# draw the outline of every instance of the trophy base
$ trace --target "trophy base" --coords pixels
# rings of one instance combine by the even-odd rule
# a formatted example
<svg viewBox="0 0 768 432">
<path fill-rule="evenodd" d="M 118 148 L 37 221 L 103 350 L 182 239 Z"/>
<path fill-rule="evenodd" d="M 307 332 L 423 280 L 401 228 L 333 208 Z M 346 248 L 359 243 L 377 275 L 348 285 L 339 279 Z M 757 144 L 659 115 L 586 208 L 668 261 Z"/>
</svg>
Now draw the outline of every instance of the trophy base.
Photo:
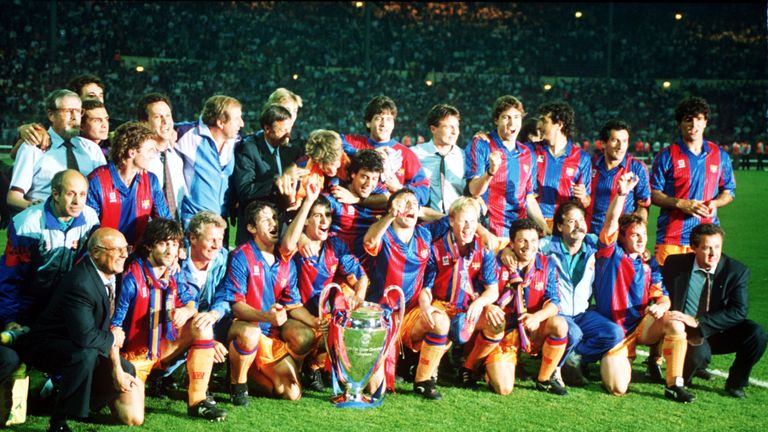
<svg viewBox="0 0 768 432">
<path fill-rule="evenodd" d="M 347 394 L 342 394 L 331 398 L 331 403 L 333 403 L 336 408 L 345 408 L 362 409 L 375 408 L 381 405 L 385 397 L 375 399 L 369 396 L 361 395 L 358 399 Z"/>
</svg>

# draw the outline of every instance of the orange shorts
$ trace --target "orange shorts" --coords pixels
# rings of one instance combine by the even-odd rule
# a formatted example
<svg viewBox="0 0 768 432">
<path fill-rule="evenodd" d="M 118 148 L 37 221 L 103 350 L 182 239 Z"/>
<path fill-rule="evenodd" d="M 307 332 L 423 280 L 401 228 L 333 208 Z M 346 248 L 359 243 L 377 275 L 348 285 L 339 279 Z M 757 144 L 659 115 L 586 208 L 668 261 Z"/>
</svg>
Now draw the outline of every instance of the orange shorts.
<svg viewBox="0 0 768 432">
<path fill-rule="evenodd" d="M 660 266 L 664 264 L 665 259 L 670 255 L 679 254 L 683 254 L 692 253 L 693 249 L 689 246 L 667 245 L 661 244 L 657 244 L 654 249 L 655 257 L 658 262 Z"/>
<path fill-rule="evenodd" d="M 625 338 L 605 354 L 606 357 L 613 357 L 618 356 L 625 357 L 629 359 L 634 359 L 636 356 L 636 350 L 637 338 L 649 327 L 656 321 L 651 315 L 646 315 L 641 321 L 634 331 L 630 334 L 625 336 Z"/>
<path fill-rule="evenodd" d="M 290 355 L 288 348 L 286 343 L 279 339 L 263 335 L 260 336 L 258 344 L 258 349 L 254 363 L 255 367 L 260 370 L 265 366 L 277 362 Z"/>
<path fill-rule="evenodd" d="M 520 346 L 518 329 L 514 329 L 506 334 L 497 347 L 489 354 L 484 363 L 486 365 L 500 361 L 504 361 L 516 365 Z M 543 322 L 539 327 L 530 337 L 531 351 L 530 355 L 537 355 L 546 339 L 545 326 Z"/>
<path fill-rule="evenodd" d="M 148 359 L 147 357 L 148 349 L 138 351 L 127 353 L 122 353 L 123 357 L 134 366 L 136 374 L 136 378 L 140 379 L 144 384 L 152 370 L 160 368 L 161 358 Z"/>
</svg>

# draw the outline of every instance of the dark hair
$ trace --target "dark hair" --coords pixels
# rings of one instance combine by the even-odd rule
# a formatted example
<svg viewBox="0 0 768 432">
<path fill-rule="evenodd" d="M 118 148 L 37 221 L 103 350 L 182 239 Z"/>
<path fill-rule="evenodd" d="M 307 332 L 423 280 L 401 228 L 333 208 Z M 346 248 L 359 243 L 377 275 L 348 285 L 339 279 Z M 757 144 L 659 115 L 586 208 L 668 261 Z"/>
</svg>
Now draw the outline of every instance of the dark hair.
<svg viewBox="0 0 768 432">
<path fill-rule="evenodd" d="M 562 131 L 564 135 L 570 137 L 575 131 L 575 114 L 573 108 L 567 103 L 563 101 L 554 101 L 556 102 L 546 103 L 539 107 L 539 114 L 543 117 L 549 114 L 553 123 L 563 122 Z"/>
<path fill-rule="evenodd" d="M 392 207 L 392 204 L 397 197 L 408 194 L 413 195 L 415 198 L 416 196 L 415 192 L 411 189 L 407 187 L 405 187 L 391 194 L 387 202 L 386 209 L 388 213 Z"/>
<path fill-rule="evenodd" d="M 625 130 L 629 133 L 631 133 L 630 125 L 626 121 L 619 119 L 611 119 L 606 122 L 603 126 L 599 134 L 599 139 L 604 142 L 608 141 L 611 130 Z"/>
<path fill-rule="evenodd" d="M 272 126 L 275 122 L 287 120 L 293 118 L 289 110 L 282 106 L 277 104 L 270 104 L 265 107 L 261 113 L 260 118 L 260 124 L 263 130 L 267 126 Z"/>
<path fill-rule="evenodd" d="M 646 221 L 642 217 L 635 213 L 628 213 L 621 216 L 618 221 L 619 225 L 619 233 L 623 235 L 625 230 L 633 225 L 638 224 L 642 224 L 643 226 L 647 226 Z"/>
<path fill-rule="evenodd" d="M 380 155 L 375 150 L 369 149 L 359 150 L 350 160 L 350 163 L 348 167 L 348 174 L 357 174 L 361 169 L 372 172 L 383 173 L 384 169 L 383 165 L 383 161 Z"/>
<path fill-rule="evenodd" d="M 689 97 L 682 100 L 677 106 L 675 110 L 675 120 L 679 125 L 686 117 L 693 116 L 698 116 L 699 114 L 703 114 L 705 119 L 708 119 L 710 112 L 710 107 L 706 100 L 700 97 Z"/>
<path fill-rule="evenodd" d="M 106 90 L 104 84 L 102 80 L 96 76 L 91 74 L 85 74 L 76 76 L 70 80 L 67 86 L 68 89 L 73 91 L 79 95 L 83 87 L 88 84 L 93 83 L 100 87 L 104 91 Z"/>
<path fill-rule="evenodd" d="M 521 101 L 515 97 L 510 95 L 505 95 L 496 99 L 493 106 L 492 115 L 492 119 L 494 122 L 498 119 L 501 114 L 511 108 L 514 108 L 521 112 L 522 115 L 525 115 L 524 109 L 523 105 Z"/>
<path fill-rule="evenodd" d="M 82 118 L 84 121 L 87 117 L 87 111 L 99 108 L 105 108 L 105 106 L 100 100 L 96 99 L 86 99 L 82 101 Z"/>
<path fill-rule="evenodd" d="M 701 224 L 694 227 L 691 233 L 690 238 L 690 243 L 692 247 L 698 247 L 702 237 L 707 236 L 716 235 L 720 235 L 723 240 L 725 236 L 725 231 L 718 225 L 710 223 L 704 223 L 706 224 Z"/>
<path fill-rule="evenodd" d="M 260 200 L 256 200 L 248 204 L 245 210 L 245 216 L 246 226 L 249 225 L 255 226 L 256 222 L 256 218 L 259 213 L 265 208 L 270 208 L 274 211 L 276 215 L 279 214 L 277 207 L 272 203 Z"/>
<path fill-rule="evenodd" d="M 364 112 L 364 118 L 366 123 L 370 122 L 376 114 L 389 113 L 395 118 L 397 117 L 397 108 L 395 102 L 390 98 L 383 95 L 373 97 L 367 105 Z"/>
<path fill-rule="evenodd" d="M 145 230 L 140 240 L 136 253 L 143 258 L 147 258 L 152 248 L 161 241 L 174 240 L 182 242 L 184 236 L 184 232 L 180 223 L 172 219 L 157 218 L 152 220 L 147 223 Z"/>
<path fill-rule="evenodd" d="M 521 231 L 530 230 L 535 230 L 539 238 L 543 233 L 540 227 L 533 220 L 526 218 L 522 219 L 518 219 L 512 222 L 509 231 L 509 236 L 510 242 L 514 242 L 517 232 Z"/>
<path fill-rule="evenodd" d="M 150 139 L 160 140 L 156 133 L 143 124 L 136 122 L 129 122 L 122 125 L 116 129 L 111 140 L 111 145 L 109 155 L 109 159 L 117 165 L 128 159 L 128 150 L 140 148 L 143 143 Z"/>
<path fill-rule="evenodd" d="M 427 115 L 427 124 L 429 127 L 433 126 L 438 127 L 440 122 L 447 117 L 454 116 L 460 119 L 460 113 L 458 109 L 453 106 L 446 104 L 437 104 L 431 108 Z"/>
<path fill-rule="evenodd" d="M 518 141 L 525 142 L 529 141 L 529 135 L 534 134 L 538 135 L 538 117 L 532 117 L 524 120 L 519 133 L 518 134 Z"/>
<path fill-rule="evenodd" d="M 329 209 L 332 207 L 331 206 L 330 202 L 326 196 L 321 194 L 318 197 L 312 205 L 310 209 L 310 213 L 314 207 L 319 206 L 324 207 Z"/>
<path fill-rule="evenodd" d="M 561 231 L 559 230 L 558 225 L 564 223 L 564 218 L 567 213 L 574 209 L 578 209 L 586 218 L 586 209 L 580 201 L 575 199 L 572 199 L 563 203 L 556 208 L 553 219 L 553 230 L 552 235 L 561 235 Z"/>
<path fill-rule="evenodd" d="M 159 102 L 164 102 L 172 109 L 171 103 L 168 97 L 164 94 L 154 92 L 156 93 L 149 93 L 145 95 L 137 102 L 136 109 L 136 116 L 139 121 L 144 122 L 149 120 L 148 116 L 149 114 L 147 110 L 149 105 Z"/>
</svg>

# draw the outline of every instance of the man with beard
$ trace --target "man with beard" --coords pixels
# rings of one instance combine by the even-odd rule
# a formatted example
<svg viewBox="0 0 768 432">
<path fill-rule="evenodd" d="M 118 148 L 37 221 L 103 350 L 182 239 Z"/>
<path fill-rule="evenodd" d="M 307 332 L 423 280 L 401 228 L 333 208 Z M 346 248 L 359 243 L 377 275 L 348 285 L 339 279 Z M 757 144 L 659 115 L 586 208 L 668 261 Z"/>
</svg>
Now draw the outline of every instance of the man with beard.
<svg viewBox="0 0 768 432">
<path fill-rule="evenodd" d="M 54 174 L 65 169 L 74 169 L 87 176 L 97 167 L 105 163 L 105 159 L 98 146 L 88 141 L 84 141 L 77 137 L 80 129 L 82 112 L 82 102 L 75 92 L 61 89 L 51 92 L 46 99 L 45 104 L 48 118 L 51 123 L 48 133 L 51 138 L 51 147 L 45 152 L 32 145 L 22 145 L 17 155 L 7 197 L 8 205 L 18 210 L 22 210 L 32 205 L 46 200 L 51 192 L 50 184 Z"/>
</svg>

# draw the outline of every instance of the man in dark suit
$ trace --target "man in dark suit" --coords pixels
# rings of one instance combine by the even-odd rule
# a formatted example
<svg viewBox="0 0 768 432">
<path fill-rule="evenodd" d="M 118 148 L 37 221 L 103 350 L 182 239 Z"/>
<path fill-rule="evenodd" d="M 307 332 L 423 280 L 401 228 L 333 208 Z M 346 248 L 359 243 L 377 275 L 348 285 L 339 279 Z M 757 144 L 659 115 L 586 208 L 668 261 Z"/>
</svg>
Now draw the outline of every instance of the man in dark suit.
<svg viewBox="0 0 768 432">
<path fill-rule="evenodd" d="M 143 385 L 134 376 L 134 368 L 118 354 L 126 335 L 120 327 L 111 329 L 109 325 L 114 306 L 115 275 L 122 272 L 128 253 L 126 240 L 120 231 L 109 228 L 102 228 L 95 231 L 88 243 L 89 256 L 82 259 L 58 284 L 48 307 L 33 326 L 23 348 L 23 359 L 32 366 L 51 375 L 60 376 L 49 431 L 70 431 L 66 421 L 68 417 L 87 417 L 91 407 L 98 408 L 109 402 L 113 415 L 126 425 L 140 425 L 143 421 Z M 135 409 L 138 400 L 140 409 Z"/>
<path fill-rule="evenodd" d="M 745 398 L 744 389 L 748 383 L 752 367 L 759 361 L 766 349 L 767 334 L 759 324 L 747 319 L 747 304 L 749 269 L 740 262 L 721 254 L 724 232 L 719 226 L 712 224 L 701 224 L 694 228 L 691 235 L 691 244 L 695 253 L 669 256 L 662 269 L 664 283 L 669 291 L 672 304 L 670 318 L 685 323 L 689 343 L 684 368 L 684 378 L 688 384 L 697 370 L 706 368 L 713 354 L 737 353 L 724 388 L 731 397 Z"/>
<path fill-rule="evenodd" d="M 295 189 L 296 181 L 309 171 L 295 167 L 288 168 L 304 153 L 304 149 L 290 144 L 291 132 L 294 119 L 287 109 L 279 105 L 273 104 L 266 106 L 260 117 L 261 131 L 247 137 L 235 148 L 235 167 L 231 179 L 231 188 L 236 192 L 236 200 L 239 204 L 236 243 L 240 245 L 252 238 L 246 228 L 245 208 L 252 202 L 258 200 L 277 203 L 279 208 L 284 210 L 292 205 L 282 198 L 281 192 Z"/>
</svg>

